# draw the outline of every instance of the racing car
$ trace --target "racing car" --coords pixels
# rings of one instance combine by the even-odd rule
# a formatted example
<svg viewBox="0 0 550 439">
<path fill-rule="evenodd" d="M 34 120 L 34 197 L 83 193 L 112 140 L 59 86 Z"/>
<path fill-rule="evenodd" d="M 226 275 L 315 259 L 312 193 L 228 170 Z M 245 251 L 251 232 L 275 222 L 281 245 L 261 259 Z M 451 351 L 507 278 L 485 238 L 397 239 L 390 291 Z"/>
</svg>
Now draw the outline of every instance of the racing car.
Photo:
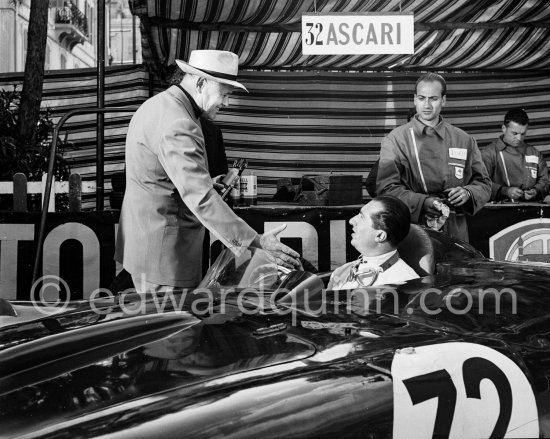
<svg viewBox="0 0 550 439">
<path fill-rule="evenodd" d="M 404 283 L 337 291 L 326 290 L 330 274 L 285 270 L 262 250 L 247 249 L 237 255 L 223 250 L 197 289 L 142 296 L 132 291 L 100 295 L 86 302 L 45 303 L 3 302 L 0 307 L 0 437 L 107 437 L 122 438 L 181 437 L 235 437 L 242 438 L 307 437 L 418 438 L 431 437 L 550 437 L 550 296 L 547 286 L 550 270 L 545 264 L 499 262 L 487 259 L 471 246 L 434 231 L 414 226 L 398 252 L 422 277 Z"/>
</svg>

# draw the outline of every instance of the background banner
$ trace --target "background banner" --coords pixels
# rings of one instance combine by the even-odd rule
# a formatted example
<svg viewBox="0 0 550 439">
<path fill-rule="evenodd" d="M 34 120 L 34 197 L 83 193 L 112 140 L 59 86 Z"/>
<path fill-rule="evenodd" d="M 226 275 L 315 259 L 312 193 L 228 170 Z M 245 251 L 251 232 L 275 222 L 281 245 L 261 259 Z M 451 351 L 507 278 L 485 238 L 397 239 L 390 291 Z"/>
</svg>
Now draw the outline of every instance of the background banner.
<svg viewBox="0 0 550 439">
<path fill-rule="evenodd" d="M 119 210 L 101 212 L 53 213 L 48 215 L 42 259 L 39 272 L 39 276 L 58 276 L 67 282 L 73 299 L 82 299 L 98 288 L 108 288 L 114 277 L 121 267 L 116 265 L 113 259 Z M 328 271 L 356 258 L 359 253 L 350 245 L 351 233 L 350 219 L 359 212 L 361 206 L 319 207 L 274 204 L 236 208 L 236 213 L 260 233 L 272 229 L 285 222 L 288 227 L 279 235 L 282 241 L 296 250 L 319 271 Z M 474 217 L 469 217 L 470 243 L 484 254 L 498 260 L 524 260 L 550 262 L 550 205 L 535 203 L 516 204 L 489 204 Z M 29 300 L 31 287 L 31 276 L 40 219 L 40 213 L 22 213 L 0 212 L 0 298 Z M 219 251 L 220 243 L 212 243 L 211 259 L 215 259 Z"/>
</svg>

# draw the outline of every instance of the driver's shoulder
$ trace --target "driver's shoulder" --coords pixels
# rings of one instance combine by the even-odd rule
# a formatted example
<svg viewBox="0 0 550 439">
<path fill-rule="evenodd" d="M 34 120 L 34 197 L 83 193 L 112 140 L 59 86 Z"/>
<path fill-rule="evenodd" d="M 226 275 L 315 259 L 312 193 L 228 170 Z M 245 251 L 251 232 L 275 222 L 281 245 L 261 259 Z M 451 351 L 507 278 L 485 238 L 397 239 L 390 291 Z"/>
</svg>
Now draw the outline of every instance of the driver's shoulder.
<svg viewBox="0 0 550 439">
<path fill-rule="evenodd" d="M 406 280 L 417 278 L 421 277 L 420 276 L 408 263 L 401 258 L 400 258 L 392 268 L 397 272 Z"/>
<path fill-rule="evenodd" d="M 334 274 L 335 273 L 347 270 L 350 267 L 356 263 L 356 260 L 352 260 L 354 261 L 347 262 L 334 270 Z"/>
</svg>

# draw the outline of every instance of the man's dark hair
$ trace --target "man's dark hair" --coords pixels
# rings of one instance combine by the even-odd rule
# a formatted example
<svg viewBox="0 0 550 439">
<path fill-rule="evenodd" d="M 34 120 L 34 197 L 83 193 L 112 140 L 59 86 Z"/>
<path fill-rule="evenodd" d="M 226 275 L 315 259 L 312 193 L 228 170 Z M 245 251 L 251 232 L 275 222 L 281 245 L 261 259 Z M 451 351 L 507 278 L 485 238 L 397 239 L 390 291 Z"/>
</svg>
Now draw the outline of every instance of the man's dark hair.
<svg viewBox="0 0 550 439">
<path fill-rule="evenodd" d="M 175 85 L 180 84 L 185 74 L 182 70 L 176 67 L 172 73 L 171 74 L 169 81 L 169 85 Z"/>
<path fill-rule="evenodd" d="M 377 212 L 371 215 L 371 219 L 373 223 L 373 227 L 377 230 L 382 230 L 386 232 L 388 241 L 394 246 L 397 246 L 409 233 L 411 219 L 409 210 L 406 204 L 396 197 L 387 195 L 383 195 L 373 199 L 381 204 L 382 208 Z"/>
<path fill-rule="evenodd" d="M 508 111 L 505 116 L 504 121 L 504 126 L 508 126 L 510 122 L 514 122 L 518 124 L 523 126 L 528 125 L 529 119 L 527 114 L 524 109 L 520 108 L 515 108 Z"/>
<path fill-rule="evenodd" d="M 421 75 L 416 82 L 415 87 L 415 95 L 417 92 L 418 86 L 420 82 L 438 82 L 441 84 L 442 90 L 442 96 L 445 96 L 447 88 L 445 79 L 440 75 L 436 73 L 430 72 L 428 72 Z"/>
</svg>

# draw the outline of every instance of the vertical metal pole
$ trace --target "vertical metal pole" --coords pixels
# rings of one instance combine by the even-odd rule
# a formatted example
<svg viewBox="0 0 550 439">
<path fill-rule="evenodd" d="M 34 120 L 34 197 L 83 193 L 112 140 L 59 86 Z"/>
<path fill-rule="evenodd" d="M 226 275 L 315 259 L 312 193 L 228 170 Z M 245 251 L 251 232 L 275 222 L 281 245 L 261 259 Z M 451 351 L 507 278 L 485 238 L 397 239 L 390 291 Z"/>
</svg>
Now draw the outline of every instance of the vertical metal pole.
<svg viewBox="0 0 550 439">
<path fill-rule="evenodd" d="M 123 18 L 121 13 L 120 16 L 120 36 L 121 48 L 120 53 L 121 59 L 120 64 L 124 64 L 124 37 L 123 22 Z"/>
<path fill-rule="evenodd" d="M 98 47 L 97 68 L 97 107 L 100 109 L 104 108 L 105 76 L 105 0 L 98 0 L 98 30 L 97 43 Z M 96 134 L 97 138 L 96 155 L 96 210 L 101 212 L 104 208 L 104 113 L 98 113 L 97 118 L 97 127 Z"/>
<path fill-rule="evenodd" d="M 111 0 L 107 0 L 107 5 L 106 5 L 108 13 L 108 17 L 106 19 L 106 26 L 105 30 L 108 37 L 107 42 L 107 46 L 109 49 L 109 57 L 107 61 L 107 65 L 112 65 L 111 59 L 112 61 L 111 49 L 113 45 L 112 40 L 112 31 L 113 33 L 112 25 L 111 2 Z"/>
<path fill-rule="evenodd" d="M 14 25 L 14 61 L 13 70 L 14 72 L 18 71 L 18 55 L 17 57 L 18 52 L 17 39 L 18 31 L 17 33 L 18 27 L 18 13 L 19 15 L 18 6 L 18 2 L 15 2 L 15 6 Z"/>
<path fill-rule="evenodd" d="M 133 61 L 134 66 L 136 63 L 136 17 L 133 13 L 132 16 L 132 45 Z"/>
</svg>

